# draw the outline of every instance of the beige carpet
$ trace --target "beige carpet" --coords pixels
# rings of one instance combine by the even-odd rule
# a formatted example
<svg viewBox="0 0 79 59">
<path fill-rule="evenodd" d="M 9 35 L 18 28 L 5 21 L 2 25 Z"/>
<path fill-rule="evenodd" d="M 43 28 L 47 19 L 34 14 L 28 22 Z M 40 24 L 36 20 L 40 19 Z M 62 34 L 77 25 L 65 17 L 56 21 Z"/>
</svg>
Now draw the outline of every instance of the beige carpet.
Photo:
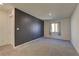
<svg viewBox="0 0 79 59">
<path fill-rule="evenodd" d="M 22 45 L 17 47 L 18 48 L 14 48 L 10 45 L 8 45 L 0 47 L 0 55 L 5 56 L 78 56 L 78 54 L 72 45 L 69 41 L 65 41 L 61 40 L 53 39 L 39 38 L 39 39 L 34 40 L 26 43 Z"/>
</svg>

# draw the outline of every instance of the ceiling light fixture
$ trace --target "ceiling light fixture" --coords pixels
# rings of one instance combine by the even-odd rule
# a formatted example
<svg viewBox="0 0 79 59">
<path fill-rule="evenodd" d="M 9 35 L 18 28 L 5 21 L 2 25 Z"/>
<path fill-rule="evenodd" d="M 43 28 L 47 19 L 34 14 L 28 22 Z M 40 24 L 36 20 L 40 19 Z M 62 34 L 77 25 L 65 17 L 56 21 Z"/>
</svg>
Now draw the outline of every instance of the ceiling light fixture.
<svg viewBox="0 0 79 59">
<path fill-rule="evenodd" d="M 52 16 L 52 13 L 48 12 L 50 13 L 47 15 Z"/>
</svg>

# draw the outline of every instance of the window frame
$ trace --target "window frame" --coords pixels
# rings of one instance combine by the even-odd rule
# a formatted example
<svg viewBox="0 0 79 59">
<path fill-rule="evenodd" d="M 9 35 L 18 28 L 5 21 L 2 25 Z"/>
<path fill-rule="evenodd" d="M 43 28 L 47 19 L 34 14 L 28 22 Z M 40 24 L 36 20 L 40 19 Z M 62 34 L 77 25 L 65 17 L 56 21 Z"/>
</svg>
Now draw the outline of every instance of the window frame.
<svg viewBox="0 0 79 59">
<path fill-rule="evenodd" d="M 61 23 L 60 22 L 53 22 L 51 24 L 50 22 L 50 34 L 53 33 L 58 33 L 58 35 L 61 35 Z M 57 23 L 58 25 L 58 32 L 52 32 L 52 25 L 53 23 L 56 24 Z"/>
</svg>

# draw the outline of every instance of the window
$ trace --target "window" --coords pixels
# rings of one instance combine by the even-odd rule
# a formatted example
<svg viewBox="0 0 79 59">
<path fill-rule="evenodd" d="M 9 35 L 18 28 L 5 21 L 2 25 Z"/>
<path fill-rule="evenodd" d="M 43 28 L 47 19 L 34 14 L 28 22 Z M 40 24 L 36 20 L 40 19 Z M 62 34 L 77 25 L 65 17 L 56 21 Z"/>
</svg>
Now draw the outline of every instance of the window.
<svg viewBox="0 0 79 59">
<path fill-rule="evenodd" d="M 51 32 L 59 32 L 59 23 L 52 23 L 51 26 Z"/>
</svg>

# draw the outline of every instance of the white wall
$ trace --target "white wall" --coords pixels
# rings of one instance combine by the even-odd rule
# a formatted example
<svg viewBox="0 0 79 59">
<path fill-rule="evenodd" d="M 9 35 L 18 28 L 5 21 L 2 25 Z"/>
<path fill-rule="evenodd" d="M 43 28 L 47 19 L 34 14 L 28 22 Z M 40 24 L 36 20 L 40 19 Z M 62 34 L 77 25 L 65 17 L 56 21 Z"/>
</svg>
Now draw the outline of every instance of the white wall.
<svg viewBox="0 0 79 59">
<path fill-rule="evenodd" d="M 15 47 L 15 8 L 13 8 L 9 11 L 8 15 L 9 13 L 9 22 L 8 20 L 9 26 L 9 34 L 10 44 L 14 46 L 12 47 Z"/>
<path fill-rule="evenodd" d="M 15 17 L 14 12 L 15 14 L 14 10 L 15 12 L 14 8 L 9 10 L 0 9 L 0 46 L 7 45 L 8 44 L 12 44 L 14 47 L 14 40 L 15 36 L 14 38 L 15 34 L 14 36 L 15 32 L 14 29 L 15 31 Z"/>
<path fill-rule="evenodd" d="M 73 46 L 74 44 L 75 49 L 79 52 L 79 4 L 78 4 L 71 18 L 71 37 L 72 41 L 71 39 Z"/>
<path fill-rule="evenodd" d="M 8 16 L 8 12 L 4 11 L 5 10 L 0 10 L 0 46 L 8 44 L 10 44 L 9 33 L 10 33 L 9 30 L 9 22 L 8 24 L 9 17 Z"/>
<path fill-rule="evenodd" d="M 70 19 L 68 17 L 67 19 L 55 20 L 45 20 L 44 23 L 44 37 L 53 38 L 66 40 L 70 40 L 71 39 L 71 35 L 70 31 L 71 33 L 70 27 L 71 29 L 70 24 Z M 60 22 L 61 26 L 61 35 L 60 36 L 56 35 L 54 36 L 49 34 L 50 30 L 50 24 L 54 22 Z"/>
</svg>

